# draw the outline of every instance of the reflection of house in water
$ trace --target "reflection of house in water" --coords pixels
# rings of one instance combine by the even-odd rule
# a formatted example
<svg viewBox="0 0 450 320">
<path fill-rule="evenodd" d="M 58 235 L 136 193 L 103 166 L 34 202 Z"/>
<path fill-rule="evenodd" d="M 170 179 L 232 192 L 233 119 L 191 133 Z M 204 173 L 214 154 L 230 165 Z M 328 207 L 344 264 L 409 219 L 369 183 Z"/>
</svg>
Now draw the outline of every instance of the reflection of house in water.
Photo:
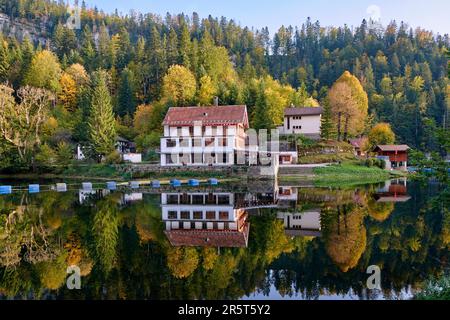
<svg viewBox="0 0 450 320">
<path fill-rule="evenodd" d="M 246 211 L 234 205 L 238 202 L 235 198 L 235 195 L 231 193 L 164 193 L 161 195 L 162 213 L 162 219 L 165 225 L 165 233 L 170 242 L 173 246 L 223 247 L 247 247 L 248 243 L 249 225 Z"/>
<path fill-rule="evenodd" d="M 298 196 L 298 188 L 286 186 L 278 187 L 278 191 L 276 195 L 276 200 L 279 207 L 286 208 L 294 208 L 297 206 Z"/>
<path fill-rule="evenodd" d="M 407 193 L 407 183 L 406 179 L 398 179 L 396 180 L 387 181 L 383 187 L 378 189 L 374 197 L 379 202 L 408 202 L 411 198 Z"/>
<path fill-rule="evenodd" d="M 321 237 L 321 230 L 320 209 L 314 209 L 298 212 L 297 208 L 298 198 L 298 188 L 287 186 L 281 186 L 278 188 L 277 201 L 279 207 L 287 212 L 280 211 L 277 215 L 278 218 L 283 220 L 286 235 L 293 237 L 298 236 L 304 236 Z"/>
<path fill-rule="evenodd" d="M 320 218 L 321 210 L 319 209 L 312 209 L 301 212 L 297 213 L 279 212 L 277 216 L 280 220 L 281 218 L 284 222 L 284 226 L 286 235 L 292 237 L 300 236 L 305 237 L 321 237 L 321 216 Z"/>
<path fill-rule="evenodd" d="M 125 204 L 132 202 L 141 201 L 143 200 L 143 193 L 131 193 L 129 194 L 125 194 L 124 193 L 122 201 L 124 205 Z"/>
<path fill-rule="evenodd" d="M 106 189 L 96 189 L 98 190 L 92 189 L 80 189 L 79 192 L 79 200 L 80 204 L 83 204 L 91 200 L 99 200 L 103 198 L 110 193 L 110 191 Z"/>
</svg>

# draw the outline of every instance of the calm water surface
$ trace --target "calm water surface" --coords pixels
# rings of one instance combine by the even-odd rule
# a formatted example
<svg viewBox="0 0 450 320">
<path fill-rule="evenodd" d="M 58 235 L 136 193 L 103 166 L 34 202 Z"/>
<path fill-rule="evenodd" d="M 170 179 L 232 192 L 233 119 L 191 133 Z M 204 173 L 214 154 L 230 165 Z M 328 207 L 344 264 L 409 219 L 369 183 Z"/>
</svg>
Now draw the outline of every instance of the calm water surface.
<svg viewBox="0 0 450 320">
<path fill-rule="evenodd" d="M 0 196 L 0 298 L 29 299 L 407 299 L 420 289 L 424 280 L 441 274 L 448 268 L 450 223 L 448 196 L 444 196 L 435 184 L 422 185 L 399 180 L 359 188 L 339 190 L 274 186 L 259 190 L 213 189 L 209 187 L 194 189 L 167 190 L 159 194 L 150 189 L 109 191 L 104 189 L 82 190 L 72 187 L 65 193 L 47 191 L 36 194 L 21 192 Z M 381 290 L 367 290 L 367 266 L 376 265 L 381 268 Z M 79 266 L 81 277 L 81 290 L 69 290 L 66 284 L 67 266 Z"/>
</svg>

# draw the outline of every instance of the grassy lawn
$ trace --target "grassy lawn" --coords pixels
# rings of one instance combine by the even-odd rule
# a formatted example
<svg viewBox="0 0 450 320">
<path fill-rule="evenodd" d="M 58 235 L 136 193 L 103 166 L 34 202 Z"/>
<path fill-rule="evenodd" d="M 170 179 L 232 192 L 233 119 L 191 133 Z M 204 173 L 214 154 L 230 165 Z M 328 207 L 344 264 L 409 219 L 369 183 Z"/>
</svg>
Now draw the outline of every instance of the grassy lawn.
<svg viewBox="0 0 450 320">
<path fill-rule="evenodd" d="M 315 186 L 320 187 L 337 187 L 348 186 L 348 187 L 365 184 L 382 182 L 388 180 L 391 176 L 390 172 L 376 167 L 366 167 L 350 163 L 345 163 L 340 165 L 334 165 L 327 167 L 314 169 L 315 176 L 314 181 Z"/>
<path fill-rule="evenodd" d="M 88 165 L 72 166 L 65 170 L 59 175 L 64 176 L 71 176 L 86 177 L 109 178 L 122 178 L 113 166 L 101 164 L 90 164 Z"/>
</svg>

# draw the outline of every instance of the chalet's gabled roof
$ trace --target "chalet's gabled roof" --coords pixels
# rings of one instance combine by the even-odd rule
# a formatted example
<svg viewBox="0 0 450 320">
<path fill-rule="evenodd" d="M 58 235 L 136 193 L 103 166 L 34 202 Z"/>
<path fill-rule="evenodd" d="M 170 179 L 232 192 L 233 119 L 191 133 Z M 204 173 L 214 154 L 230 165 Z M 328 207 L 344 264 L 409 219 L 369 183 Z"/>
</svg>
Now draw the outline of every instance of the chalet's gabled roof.
<svg viewBox="0 0 450 320">
<path fill-rule="evenodd" d="M 189 230 L 169 230 L 164 232 L 172 246 L 179 247 L 179 246 L 194 247 L 210 247 L 237 248 L 242 247 L 244 248 L 248 246 L 249 224 L 246 223 L 242 231 L 220 230 L 197 230 L 193 229 Z"/>
<path fill-rule="evenodd" d="M 193 126 L 199 123 L 205 126 L 222 126 L 242 124 L 245 128 L 249 128 L 247 109 L 244 105 L 234 106 L 221 106 L 199 107 L 174 107 L 169 109 L 163 122 L 163 125 L 176 126 Z"/>
<path fill-rule="evenodd" d="M 378 145 L 375 147 L 375 151 L 384 151 L 391 152 L 400 151 L 402 152 L 407 151 L 411 148 L 407 145 Z"/>
<path fill-rule="evenodd" d="M 323 107 L 291 107 L 285 109 L 284 114 L 286 116 L 308 116 L 321 115 L 323 112 Z"/>
</svg>

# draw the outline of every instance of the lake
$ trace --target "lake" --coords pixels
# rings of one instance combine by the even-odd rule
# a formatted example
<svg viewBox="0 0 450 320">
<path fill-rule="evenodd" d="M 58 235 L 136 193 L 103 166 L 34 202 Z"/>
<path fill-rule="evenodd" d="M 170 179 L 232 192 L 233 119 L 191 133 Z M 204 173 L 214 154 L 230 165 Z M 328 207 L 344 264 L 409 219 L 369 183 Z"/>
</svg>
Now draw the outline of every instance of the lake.
<svg viewBox="0 0 450 320">
<path fill-rule="evenodd" d="M 10 195 L 0 195 L 0 299 L 152 299 L 157 300 L 180 299 L 409 299 L 423 286 L 423 282 L 448 270 L 450 223 L 448 196 L 443 194 L 437 184 L 412 182 L 400 179 L 351 189 L 303 188 L 286 185 L 255 187 L 245 191 L 232 186 L 167 189 L 160 192 L 150 188 L 109 190 L 104 189 L 80 190 L 80 186 L 71 186 L 67 192 L 44 191 L 40 193 L 14 192 Z M 380 267 L 380 289 L 368 289 L 369 266 Z M 79 274 L 80 289 L 69 290 L 67 283 L 72 281 Z M 26 184 L 16 181 L 9 181 L 17 186 Z"/>
</svg>

